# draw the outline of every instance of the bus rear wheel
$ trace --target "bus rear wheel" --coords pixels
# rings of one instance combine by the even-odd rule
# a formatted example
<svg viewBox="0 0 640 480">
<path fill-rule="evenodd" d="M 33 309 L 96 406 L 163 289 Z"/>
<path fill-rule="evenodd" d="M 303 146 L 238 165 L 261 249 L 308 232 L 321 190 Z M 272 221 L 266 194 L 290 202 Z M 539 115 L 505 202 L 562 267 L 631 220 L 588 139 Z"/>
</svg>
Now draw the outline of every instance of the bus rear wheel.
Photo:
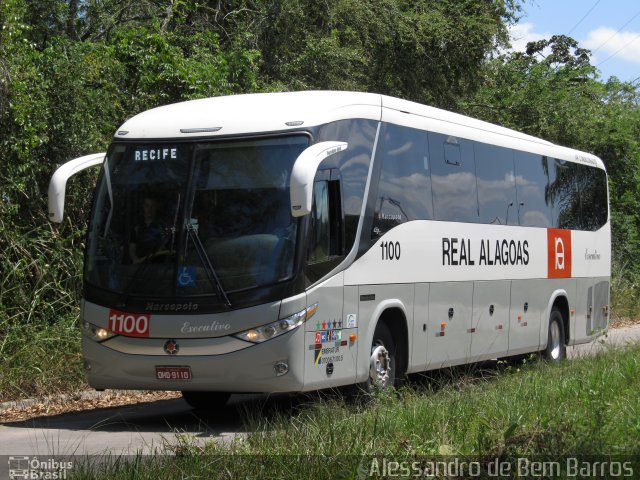
<svg viewBox="0 0 640 480">
<path fill-rule="evenodd" d="M 369 362 L 369 376 L 366 385 L 366 390 L 370 392 L 375 389 L 384 389 L 395 386 L 396 380 L 396 346 L 392 335 L 389 329 L 385 323 L 378 323 L 375 330 L 371 348 L 371 352 Z"/>
<path fill-rule="evenodd" d="M 566 358 L 566 350 L 564 324 L 561 312 L 555 307 L 551 311 L 549 320 L 547 348 L 542 352 L 545 359 L 551 362 L 558 362 Z"/>
<path fill-rule="evenodd" d="M 190 391 L 181 391 L 182 395 L 185 401 L 193 408 L 197 410 L 208 411 L 223 407 L 229 399 L 231 394 L 227 392 Z"/>
</svg>

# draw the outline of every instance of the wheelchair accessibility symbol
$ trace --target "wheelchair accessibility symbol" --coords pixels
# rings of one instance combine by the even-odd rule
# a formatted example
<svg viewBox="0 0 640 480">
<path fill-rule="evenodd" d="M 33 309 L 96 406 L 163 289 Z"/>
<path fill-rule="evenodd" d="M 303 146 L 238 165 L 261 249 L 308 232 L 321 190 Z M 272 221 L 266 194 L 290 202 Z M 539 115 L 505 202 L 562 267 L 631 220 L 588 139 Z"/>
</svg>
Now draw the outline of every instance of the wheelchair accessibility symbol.
<svg viewBox="0 0 640 480">
<path fill-rule="evenodd" d="M 177 285 L 180 287 L 186 287 L 195 286 L 196 280 L 196 268 L 191 266 L 185 266 L 179 268 L 177 278 Z"/>
</svg>

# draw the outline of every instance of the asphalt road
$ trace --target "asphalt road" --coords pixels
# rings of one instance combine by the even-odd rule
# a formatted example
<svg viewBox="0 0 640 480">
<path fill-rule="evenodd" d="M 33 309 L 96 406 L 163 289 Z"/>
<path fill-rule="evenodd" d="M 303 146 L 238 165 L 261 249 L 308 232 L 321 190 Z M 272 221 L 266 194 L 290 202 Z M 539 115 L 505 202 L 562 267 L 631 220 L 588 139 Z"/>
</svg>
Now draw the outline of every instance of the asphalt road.
<svg viewBox="0 0 640 480">
<path fill-rule="evenodd" d="M 38 418 L 0 425 L 0 455 L 38 456 L 45 458 L 52 455 L 121 454 L 149 454 L 165 451 L 165 447 L 178 444 L 185 436 L 197 443 L 211 439 L 226 442 L 243 435 L 246 430 L 243 411 L 258 411 L 260 416 L 268 416 L 275 412 L 284 412 L 302 402 L 313 401 L 303 395 L 234 395 L 228 406 L 218 412 L 205 416 L 197 414 L 181 399 L 162 400 L 151 403 L 98 409 Z M 622 346 L 628 343 L 640 342 L 640 326 L 610 330 L 607 337 L 593 343 L 569 348 L 568 353 L 570 357 L 585 355 L 613 346 Z"/>
</svg>

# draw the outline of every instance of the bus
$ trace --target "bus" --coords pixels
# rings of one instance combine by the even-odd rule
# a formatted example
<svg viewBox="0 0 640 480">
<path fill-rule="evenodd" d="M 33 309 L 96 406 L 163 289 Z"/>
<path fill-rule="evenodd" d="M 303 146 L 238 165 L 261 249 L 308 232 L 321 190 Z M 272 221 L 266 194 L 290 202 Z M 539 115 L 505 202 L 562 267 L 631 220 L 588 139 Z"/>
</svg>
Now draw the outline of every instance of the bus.
<svg viewBox="0 0 640 480">
<path fill-rule="evenodd" d="M 229 95 L 158 107 L 135 116 L 119 127 L 107 152 L 85 156 L 59 167 L 49 186 L 50 221 L 62 222 L 66 179 L 87 167 L 101 165 L 87 232 L 81 310 L 84 368 L 89 385 L 96 389 L 177 390 L 193 408 L 214 408 L 225 404 L 232 392 L 301 392 L 350 385 L 366 389 L 391 387 L 407 374 L 474 362 L 539 352 L 553 362 L 565 358 L 566 347 L 591 341 L 608 328 L 611 261 L 607 174 L 599 157 L 462 115 L 379 94 L 327 91 Z"/>
</svg>

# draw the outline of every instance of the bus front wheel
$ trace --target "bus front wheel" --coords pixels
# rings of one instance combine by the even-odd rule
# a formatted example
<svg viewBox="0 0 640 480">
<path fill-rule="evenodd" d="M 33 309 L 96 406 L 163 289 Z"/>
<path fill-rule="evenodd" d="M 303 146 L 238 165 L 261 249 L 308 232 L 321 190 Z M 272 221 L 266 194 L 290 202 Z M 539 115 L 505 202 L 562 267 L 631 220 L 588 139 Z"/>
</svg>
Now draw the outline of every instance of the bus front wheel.
<svg viewBox="0 0 640 480">
<path fill-rule="evenodd" d="M 396 346 L 392 335 L 386 324 L 381 322 L 376 327 L 373 338 L 369 363 L 369 375 L 366 386 L 369 392 L 376 388 L 383 389 L 395 386 L 396 380 Z"/>
<path fill-rule="evenodd" d="M 564 324 L 561 312 L 555 307 L 554 307 L 551 312 L 549 320 L 547 348 L 542 352 L 545 359 L 552 362 L 558 362 L 566 358 L 566 350 Z"/>
<path fill-rule="evenodd" d="M 197 410 L 208 411 L 223 407 L 229 399 L 231 394 L 226 392 L 191 391 L 182 391 L 182 395 L 185 401 L 193 408 Z"/>
</svg>

